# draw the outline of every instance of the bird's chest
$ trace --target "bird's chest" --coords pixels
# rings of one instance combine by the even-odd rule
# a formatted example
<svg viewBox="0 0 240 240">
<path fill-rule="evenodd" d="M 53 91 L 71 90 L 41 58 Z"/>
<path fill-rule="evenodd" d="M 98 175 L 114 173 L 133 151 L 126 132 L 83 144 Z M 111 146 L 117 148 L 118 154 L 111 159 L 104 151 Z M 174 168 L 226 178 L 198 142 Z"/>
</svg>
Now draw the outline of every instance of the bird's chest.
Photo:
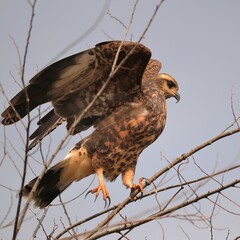
<svg viewBox="0 0 240 240">
<path fill-rule="evenodd" d="M 130 116 L 116 116 L 115 124 L 106 128 L 102 135 L 98 135 L 98 142 L 94 147 L 95 157 L 93 164 L 95 168 L 102 167 L 104 170 L 104 175 L 108 180 L 113 180 L 120 174 L 130 167 L 135 168 L 137 161 L 138 157 L 143 150 L 153 142 L 154 142 L 161 133 L 165 125 L 166 118 L 165 103 L 159 108 L 155 109 L 151 107 L 142 111 L 140 111 L 137 115 L 137 111 L 130 114 Z"/>
</svg>

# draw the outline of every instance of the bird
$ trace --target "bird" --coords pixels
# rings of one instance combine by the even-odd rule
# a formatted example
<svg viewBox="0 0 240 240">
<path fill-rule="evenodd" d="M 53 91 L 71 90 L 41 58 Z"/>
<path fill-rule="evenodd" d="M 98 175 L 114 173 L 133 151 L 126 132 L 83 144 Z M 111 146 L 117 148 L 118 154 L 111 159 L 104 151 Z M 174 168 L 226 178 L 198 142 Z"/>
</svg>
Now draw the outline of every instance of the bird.
<svg viewBox="0 0 240 240">
<path fill-rule="evenodd" d="M 90 191 L 98 197 L 101 191 L 105 202 L 111 198 L 105 184 L 105 180 L 114 181 L 120 174 L 122 178 L 122 184 L 131 190 L 138 189 L 143 192 L 142 177 L 137 184 L 133 183 L 136 166 L 140 153 L 158 138 L 165 127 L 167 112 L 166 99 L 174 97 L 178 103 L 180 97 L 178 83 L 173 77 L 165 73 L 160 73 L 161 65 L 160 61 L 151 59 L 151 50 L 139 42 L 113 41 L 98 44 L 93 48 L 61 60 L 44 69 L 31 79 L 29 85 L 12 99 L 10 105 L 2 114 L 2 123 L 6 125 L 13 124 L 26 115 L 34 108 L 50 100 L 54 108 L 39 121 L 40 128 L 34 136 L 39 140 L 64 121 L 67 121 L 67 128 L 71 130 L 71 135 L 80 132 L 94 125 L 94 131 L 86 137 L 81 140 L 69 151 L 64 159 L 46 171 L 33 194 L 33 201 L 38 208 L 45 208 L 73 182 L 78 181 L 93 174 L 97 175 L 100 184 Z M 22 189 L 21 194 L 26 197 L 29 195 L 38 177 L 32 180 Z M 96 100 L 88 110 L 84 112 L 83 117 L 79 120 L 79 116 L 96 95 Z M 107 82 L 104 90 L 98 95 L 99 90 Z M 26 102 L 26 92 L 30 101 Z"/>
</svg>

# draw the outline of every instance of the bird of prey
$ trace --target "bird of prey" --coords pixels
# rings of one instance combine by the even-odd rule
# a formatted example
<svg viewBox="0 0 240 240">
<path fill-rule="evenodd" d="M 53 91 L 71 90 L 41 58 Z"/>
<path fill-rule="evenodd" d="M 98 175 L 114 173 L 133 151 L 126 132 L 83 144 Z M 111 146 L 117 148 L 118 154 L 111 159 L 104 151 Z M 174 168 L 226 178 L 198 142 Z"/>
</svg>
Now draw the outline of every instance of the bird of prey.
<svg viewBox="0 0 240 240">
<path fill-rule="evenodd" d="M 76 144 L 69 152 L 64 159 L 46 171 L 33 195 L 36 206 L 43 208 L 50 204 L 54 199 L 74 181 L 78 181 L 96 172 L 99 182 L 98 187 L 90 191 L 98 196 L 101 191 L 105 201 L 110 197 L 103 179 L 114 181 L 121 173 L 123 185 L 132 190 L 137 188 L 143 191 L 141 181 L 137 184 L 132 183 L 138 158 L 142 151 L 157 139 L 164 129 L 166 121 L 166 99 L 173 97 L 179 102 L 178 84 L 175 79 L 168 74 L 160 73 L 161 62 L 151 59 L 151 51 L 141 43 L 114 41 L 98 44 L 93 48 L 61 60 L 44 69 L 31 79 L 29 85 L 12 99 L 9 106 L 2 114 L 2 123 L 6 125 L 14 123 L 21 119 L 33 109 L 46 102 L 51 102 L 54 108 L 39 121 L 39 127 L 32 136 L 35 140 L 34 145 L 62 122 L 67 120 L 67 128 L 71 130 L 71 135 L 80 132 L 94 126 L 95 130 L 88 136 Z M 37 177 L 26 185 L 22 191 L 23 196 L 29 196 Z"/>
</svg>

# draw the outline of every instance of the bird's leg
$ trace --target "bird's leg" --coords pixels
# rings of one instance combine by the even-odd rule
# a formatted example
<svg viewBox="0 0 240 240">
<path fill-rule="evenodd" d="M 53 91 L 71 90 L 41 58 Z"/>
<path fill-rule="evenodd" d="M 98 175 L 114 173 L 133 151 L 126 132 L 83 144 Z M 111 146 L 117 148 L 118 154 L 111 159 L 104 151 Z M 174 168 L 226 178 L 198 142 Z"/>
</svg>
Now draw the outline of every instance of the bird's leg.
<svg viewBox="0 0 240 240">
<path fill-rule="evenodd" d="M 133 180 L 135 171 L 134 170 L 136 169 L 129 169 L 125 171 L 122 175 L 122 181 L 123 185 L 127 186 L 126 187 L 131 189 L 131 194 L 135 191 L 133 190 L 139 189 L 141 192 L 142 194 L 144 191 L 142 183 L 143 179 L 144 178 L 140 178 L 139 180 L 139 183 L 137 184 L 133 184 Z"/>
<path fill-rule="evenodd" d="M 98 197 L 101 190 L 102 192 L 104 201 L 105 200 L 109 197 L 109 194 L 107 190 L 106 186 L 104 182 L 103 175 L 103 169 L 101 168 L 99 169 L 96 170 L 96 171 L 99 182 L 99 183 L 98 187 L 95 188 L 91 190 L 91 193 L 96 193 L 96 197 Z"/>
<path fill-rule="evenodd" d="M 104 202 L 105 200 L 105 208 L 107 204 L 107 199 L 108 201 L 108 206 L 110 205 L 111 201 L 110 197 L 105 184 L 104 182 L 103 175 L 103 170 L 104 169 L 100 168 L 96 170 L 97 178 L 98 176 L 99 183 L 98 187 L 95 188 L 91 190 L 87 193 L 85 197 L 90 193 L 95 193 L 96 199 L 95 197 L 95 201 L 98 197 L 101 190 L 102 191 L 103 197 Z"/>
</svg>

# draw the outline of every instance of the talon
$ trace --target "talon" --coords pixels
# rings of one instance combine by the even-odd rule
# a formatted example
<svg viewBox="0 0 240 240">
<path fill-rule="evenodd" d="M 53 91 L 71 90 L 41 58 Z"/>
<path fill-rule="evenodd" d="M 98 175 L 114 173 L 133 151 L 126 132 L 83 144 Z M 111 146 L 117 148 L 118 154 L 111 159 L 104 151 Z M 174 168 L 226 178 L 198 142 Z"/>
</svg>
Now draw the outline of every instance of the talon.
<svg viewBox="0 0 240 240">
<path fill-rule="evenodd" d="M 132 191 L 133 191 L 137 189 L 139 189 L 143 194 L 144 191 L 142 182 L 143 180 L 143 178 L 141 178 L 140 177 L 139 182 L 138 184 L 133 184 L 132 189 L 131 187 Z"/>
<path fill-rule="evenodd" d="M 85 195 L 85 200 L 86 198 L 89 194 L 90 193 L 92 193 L 92 190 L 88 191 Z"/>
<path fill-rule="evenodd" d="M 144 191 L 142 182 L 144 178 L 141 177 L 139 180 L 139 183 L 137 184 L 133 184 L 132 188 L 131 186 L 131 191 L 130 195 L 132 195 L 134 191 L 138 189 L 139 190 L 140 190 L 142 196 Z M 136 199 L 136 197 L 133 198 Z"/>
<path fill-rule="evenodd" d="M 101 189 L 100 190 L 98 186 L 97 188 L 95 188 L 91 190 L 86 193 L 85 198 L 90 194 L 88 193 L 93 193 L 91 194 L 96 193 L 95 195 L 96 197 L 94 201 L 94 203 L 99 195 L 99 193 Z"/>
<path fill-rule="evenodd" d="M 109 196 L 104 200 L 105 202 L 104 208 L 108 208 L 110 206 L 111 202 L 111 198 Z M 108 205 L 107 203 L 108 201 Z"/>
</svg>

